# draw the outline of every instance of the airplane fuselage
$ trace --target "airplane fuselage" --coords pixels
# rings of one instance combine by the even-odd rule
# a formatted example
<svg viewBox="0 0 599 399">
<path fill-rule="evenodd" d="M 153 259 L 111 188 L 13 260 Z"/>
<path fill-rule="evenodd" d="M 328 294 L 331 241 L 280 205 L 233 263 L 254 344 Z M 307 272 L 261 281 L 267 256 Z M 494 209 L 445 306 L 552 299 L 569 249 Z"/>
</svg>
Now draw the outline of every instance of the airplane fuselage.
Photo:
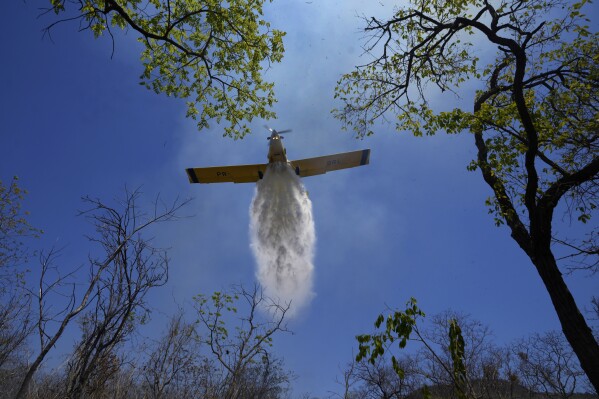
<svg viewBox="0 0 599 399">
<path fill-rule="evenodd" d="M 286 151 L 282 143 L 281 136 L 274 130 L 270 137 L 269 149 L 268 156 L 269 163 L 278 162 L 288 162 L 286 155 Z"/>
</svg>

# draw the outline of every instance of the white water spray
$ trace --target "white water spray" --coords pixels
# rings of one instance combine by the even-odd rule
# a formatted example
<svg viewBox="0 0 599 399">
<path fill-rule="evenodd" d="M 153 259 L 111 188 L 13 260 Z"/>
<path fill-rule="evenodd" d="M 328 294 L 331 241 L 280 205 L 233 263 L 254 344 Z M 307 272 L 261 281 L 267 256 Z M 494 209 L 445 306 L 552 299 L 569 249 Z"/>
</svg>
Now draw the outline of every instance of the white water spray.
<svg viewBox="0 0 599 399">
<path fill-rule="evenodd" d="M 250 234 L 251 246 L 257 262 L 257 278 L 269 297 L 291 304 L 288 315 L 293 316 L 313 299 L 313 263 L 315 244 L 315 231 L 312 213 L 312 205 L 303 185 L 288 163 L 276 162 L 268 165 L 262 180 L 258 182 L 250 210 Z"/>
</svg>

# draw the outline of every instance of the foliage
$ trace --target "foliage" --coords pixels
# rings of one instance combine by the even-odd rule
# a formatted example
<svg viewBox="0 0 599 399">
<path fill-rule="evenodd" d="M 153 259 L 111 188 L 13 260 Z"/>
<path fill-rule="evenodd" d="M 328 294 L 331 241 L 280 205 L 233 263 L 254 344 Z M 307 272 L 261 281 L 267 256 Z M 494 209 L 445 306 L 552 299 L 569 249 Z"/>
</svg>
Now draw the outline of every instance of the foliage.
<svg viewBox="0 0 599 399">
<path fill-rule="evenodd" d="M 396 311 L 385 318 L 381 313 L 374 322 L 377 329 L 385 322 L 385 328 L 384 332 L 372 335 L 366 334 L 356 336 L 359 344 L 359 351 L 355 361 L 360 361 L 365 358 L 373 365 L 378 357 L 383 355 L 387 347 L 398 340 L 398 348 L 404 348 L 409 340 L 417 321 L 420 317 L 424 317 L 424 313 L 417 307 L 416 299 L 412 298 L 406 305 L 406 309 L 404 312 Z M 394 355 L 391 359 L 394 370 L 401 377 L 404 373 Z"/>
<path fill-rule="evenodd" d="M 360 353 L 367 347 L 376 347 L 376 341 L 383 338 L 382 351 L 368 351 L 369 355 L 359 356 L 344 369 L 343 394 L 335 394 L 339 397 L 354 399 L 424 397 L 463 399 L 508 399 L 541 395 L 565 399 L 570 398 L 576 393 L 591 393 L 593 389 L 581 368 L 574 353 L 561 333 L 556 331 L 538 334 L 500 346 L 492 341 L 492 333 L 488 327 L 467 315 L 446 311 L 425 320 L 418 315 L 416 324 L 412 324 L 415 318 L 407 317 L 407 312 L 395 312 L 385 319 L 390 320 L 404 318 L 411 327 L 408 340 L 409 352 L 397 351 L 398 345 L 389 345 L 393 341 L 403 342 L 393 328 L 388 333 L 377 320 L 378 327 L 385 331 L 358 337 Z M 401 372 L 396 372 L 395 365 L 399 365 Z M 408 310 L 412 307 L 413 303 L 408 303 Z"/>
<path fill-rule="evenodd" d="M 462 399 L 466 398 L 464 386 L 467 380 L 466 369 L 464 362 L 465 350 L 465 345 L 460 326 L 456 319 L 450 319 L 450 326 L 448 334 L 450 343 L 449 344 L 449 351 L 451 355 L 453 379 L 455 383 L 459 385 L 460 389 L 457 390 L 458 396 Z"/>
<path fill-rule="evenodd" d="M 522 159 L 532 152 L 542 166 L 537 187 L 539 197 L 566 176 L 571 176 L 596 160 L 599 98 L 596 91 L 599 79 L 599 34 L 590 31 L 582 9 L 587 0 L 572 3 L 556 0 L 550 1 L 538 0 L 530 1 L 504 0 L 493 4 L 477 0 L 445 2 L 441 1 L 413 2 L 409 9 L 398 9 L 392 19 L 383 22 L 372 18 L 365 29 L 373 35 L 366 50 L 372 53 L 379 51 L 382 56 L 346 75 L 339 82 L 336 95 L 346 106 L 333 112 L 360 137 L 373 134 L 371 127 L 377 119 L 389 114 L 395 114 L 397 130 L 411 131 L 416 136 L 431 135 L 441 131 L 453 134 L 466 130 L 485 133 L 486 165 L 507 189 L 506 194 L 517 208 L 524 204 L 526 182 L 529 171 Z M 442 92 L 455 92 L 469 80 L 476 80 L 486 87 L 476 93 L 475 107 L 470 111 L 460 108 L 437 111 L 429 101 L 435 87 Z M 595 184 L 591 181 L 568 193 L 579 221 L 587 222 L 597 205 Z M 481 47 L 485 46 L 485 41 L 497 47 L 497 59 L 486 65 L 480 65 Z M 503 223 L 509 212 L 497 198 L 490 201 L 497 223 Z M 569 12 L 554 21 L 545 21 L 546 16 L 558 8 L 569 8 Z M 481 158 L 470 164 L 471 171 L 481 166 Z M 525 57 L 523 66 L 519 64 L 518 57 Z M 536 138 L 532 144 L 530 129 Z"/>
<path fill-rule="evenodd" d="M 554 252 L 557 244 L 563 244 L 558 250 L 570 252 L 561 258 L 579 261 L 576 267 L 595 272 L 599 270 L 597 225 L 588 223 L 596 211 L 598 199 L 599 150 L 599 33 L 590 30 L 583 8 L 587 0 L 571 2 L 563 0 L 478 0 L 428 1 L 412 0 L 407 8 L 397 8 L 389 20 L 368 19 L 365 30 L 371 35 L 365 51 L 374 59 L 343 76 L 336 89 L 336 95 L 345 106 L 332 112 L 360 138 L 372 134 L 372 126 L 378 119 L 394 116 L 397 130 L 409 130 L 416 136 L 444 131 L 451 134 L 469 130 L 473 135 L 478 157 L 469 166 L 470 171 L 478 169 L 493 192 L 487 203 L 497 225 L 507 224 L 512 237 L 532 261 L 545 285 L 565 333 L 595 387 L 599 390 L 599 346 L 561 275 Z M 554 230 L 553 221 L 558 204 L 562 204 L 569 215 L 587 227 L 587 234 L 575 237 L 562 237 Z M 440 109 L 430 100 L 437 95 L 444 97 L 475 86 L 479 88 L 473 95 L 473 107 L 469 110 L 462 107 Z"/>
<path fill-rule="evenodd" d="M 140 35 L 139 41 L 144 47 L 141 56 L 143 71 L 140 77 L 142 85 L 157 93 L 187 99 L 187 115 L 197 121 L 198 129 L 208 128 L 210 120 L 227 120 L 224 135 L 241 139 L 250 131 L 245 123 L 256 117 L 267 119 L 275 115 L 270 109 L 275 101 L 273 84 L 264 80 L 263 73 L 270 64 L 281 60 L 284 52 L 282 39 L 285 33 L 271 28 L 269 23 L 263 19 L 263 0 L 233 0 L 226 2 L 209 0 L 50 0 L 51 9 L 61 18 L 58 22 L 76 19 L 80 21 L 81 30 L 90 30 L 96 38 L 107 33 L 114 39 L 112 29 L 132 29 Z"/>
<path fill-rule="evenodd" d="M 375 365 L 377 360 L 385 355 L 386 351 L 392 350 L 392 345 L 396 340 L 398 349 L 404 349 L 410 340 L 421 343 L 424 347 L 425 356 L 431 359 L 433 364 L 439 364 L 449 378 L 447 382 L 455 388 L 456 395 L 461 399 L 466 399 L 472 390 L 467 373 L 466 362 L 472 355 L 466 353 L 465 343 L 459 319 L 466 323 L 463 317 L 452 315 L 435 319 L 435 324 L 441 327 L 441 334 L 445 335 L 439 338 L 439 330 L 434 330 L 432 335 L 422 332 L 418 326 L 418 320 L 424 318 L 425 314 L 418 307 L 416 301 L 413 297 L 407 304 L 405 311 L 395 311 L 386 317 L 380 314 L 375 321 L 375 326 L 378 330 L 385 320 L 385 326 L 384 331 L 379 333 L 359 335 L 356 338 L 359 344 L 356 362 L 367 360 L 370 364 Z M 406 373 L 397 357 L 393 353 L 390 357 L 392 368 L 402 381 L 406 378 Z M 468 336 L 485 339 L 487 333 L 477 332 Z M 469 323 L 468 333 L 475 331 Z M 444 353 L 450 359 L 446 360 L 441 359 Z M 439 346 L 440 352 L 433 347 L 434 343 Z M 433 379 L 431 372 L 428 378 Z"/>
</svg>

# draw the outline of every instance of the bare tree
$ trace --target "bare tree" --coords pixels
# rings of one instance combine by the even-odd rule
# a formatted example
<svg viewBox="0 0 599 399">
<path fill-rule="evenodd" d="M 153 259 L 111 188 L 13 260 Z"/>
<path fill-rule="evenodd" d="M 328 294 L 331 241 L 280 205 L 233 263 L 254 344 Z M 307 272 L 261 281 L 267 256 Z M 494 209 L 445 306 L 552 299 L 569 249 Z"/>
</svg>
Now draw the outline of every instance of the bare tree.
<svg viewBox="0 0 599 399">
<path fill-rule="evenodd" d="M 0 369 L 14 360 L 14 356 L 22 347 L 26 339 L 32 333 L 32 325 L 30 317 L 30 300 L 29 296 L 23 295 L 20 286 L 12 289 L 7 289 L 1 299 L 0 306 Z"/>
<path fill-rule="evenodd" d="M 286 331 L 283 321 L 287 307 L 282 307 L 263 296 L 262 291 L 255 287 L 253 291 L 248 291 L 241 287 L 234 287 L 232 294 L 217 292 L 209 299 L 201 295 L 196 298 L 196 308 L 199 320 L 195 323 L 186 322 L 181 309 L 171 319 L 168 329 L 152 348 L 141 371 L 144 389 L 148 398 L 176 398 L 257 398 L 282 398 L 287 389 L 291 374 L 284 369 L 282 361 L 271 354 L 269 350 L 272 343 L 272 336 L 279 331 Z"/>
<path fill-rule="evenodd" d="M 236 398 L 251 399 L 280 399 L 285 398 L 289 388 L 289 382 L 292 377 L 290 373 L 284 369 L 283 361 L 279 358 L 274 357 L 267 353 L 260 357 L 260 361 L 253 362 L 247 367 L 243 371 L 237 381 L 239 388 Z"/>
<path fill-rule="evenodd" d="M 0 294 L 12 285 L 16 283 L 22 283 L 23 272 L 18 269 L 17 266 L 26 262 L 31 254 L 30 250 L 23 240 L 29 237 L 39 237 L 42 231 L 31 226 L 26 219 L 29 213 L 27 211 L 23 211 L 22 206 L 27 191 L 18 186 L 18 177 L 13 177 L 9 185 L 4 184 L 0 180 Z"/>
<path fill-rule="evenodd" d="M 181 308 L 170 320 L 167 331 L 159 340 L 149 355 L 142 369 L 142 375 L 149 398 L 159 399 L 174 396 L 185 398 L 198 397 L 197 393 L 201 391 L 202 384 L 197 384 L 202 370 L 201 364 L 199 343 L 194 324 L 186 322 Z"/>
<path fill-rule="evenodd" d="M 358 382 L 356 375 L 356 363 L 355 359 L 351 359 L 353 360 L 347 364 L 345 368 L 340 370 L 342 372 L 343 376 L 342 380 L 336 379 L 337 384 L 341 385 L 343 389 L 342 394 L 335 392 L 330 392 L 329 398 L 352 399 L 357 399 L 358 397 L 353 393 L 353 388 Z"/>
<path fill-rule="evenodd" d="M 0 368 L 4 367 L 8 362 L 15 360 L 13 356 L 22 346 L 25 340 L 32 331 L 32 324 L 30 318 L 30 309 L 31 301 L 24 288 L 24 280 L 25 272 L 19 266 L 25 263 L 31 254 L 30 248 L 23 241 L 29 237 L 38 237 L 41 231 L 31 226 L 26 219 L 28 212 L 22 211 L 22 203 L 25 197 L 26 191 L 19 187 L 17 177 L 13 177 L 9 185 L 4 185 L 0 180 Z"/>
<path fill-rule="evenodd" d="M 357 382 L 357 387 L 349 397 L 359 399 L 401 399 L 405 398 L 412 393 L 423 386 L 424 380 L 420 371 L 417 366 L 416 359 L 412 357 L 406 356 L 398 359 L 398 364 L 402 371 L 400 375 L 383 358 L 379 358 L 373 363 L 366 361 L 361 361 L 355 364 L 355 378 Z"/>
<path fill-rule="evenodd" d="M 67 373 L 64 379 L 66 385 L 66 389 L 64 395 L 65 398 L 89 398 L 104 397 L 110 390 L 113 381 L 120 371 L 122 366 L 122 360 L 115 349 L 99 351 L 99 354 L 94 353 L 86 359 L 84 350 L 89 348 L 82 349 L 80 345 L 72 356 L 67 368 Z M 87 360 L 88 364 L 83 363 Z"/>
<path fill-rule="evenodd" d="M 599 320 L 599 297 L 597 297 L 593 296 L 591 302 L 591 307 L 592 305 L 590 312 L 592 320 L 596 320 L 595 321 Z"/>
<path fill-rule="evenodd" d="M 65 382 L 64 374 L 57 370 L 45 371 L 47 370 L 42 370 L 36 374 L 36 375 L 29 387 L 27 395 L 27 399 L 53 399 L 64 398 L 65 390 L 64 382 Z"/>
<path fill-rule="evenodd" d="M 23 374 L 24 363 L 23 359 L 26 358 L 26 341 L 33 331 L 33 325 L 30 312 L 31 308 L 31 304 L 30 297 L 23 294 L 22 287 L 13 287 L 12 289 L 8 289 L 0 297 L 0 392 L 4 392 L 11 395 L 15 394 L 20 382 L 20 379 Z"/>
<path fill-rule="evenodd" d="M 118 373 L 111 378 L 111 383 L 108 387 L 108 391 L 105 397 L 117 399 L 121 398 L 130 399 L 148 399 L 144 395 L 144 393 L 137 379 L 137 370 L 134 364 L 130 365 L 126 364 L 122 364 Z"/>
<path fill-rule="evenodd" d="M 544 334 L 534 334 L 527 339 L 521 340 L 511 347 L 518 360 L 518 371 L 523 384 L 532 392 L 540 392 L 552 397 L 556 395 L 563 399 L 568 399 L 578 392 L 582 391 L 591 392 L 592 388 L 573 351 L 562 334 L 556 331 L 552 331 Z"/>
<path fill-rule="evenodd" d="M 88 378 L 94 367 L 93 360 L 105 355 L 103 361 L 109 361 L 110 350 L 128 328 L 128 315 L 143 304 L 143 296 L 148 289 L 163 282 L 166 276 L 165 256 L 159 255 L 139 233 L 158 222 L 177 220 L 177 211 L 188 202 L 176 201 L 169 206 L 155 199 L 153 214 L 145 214 L 137 207 L 140 191 L 126 191 L 124 200 L 118 202 L 117 207 L 112 207 L 97 199 L 86 197 L 83 201 L 90 206 L 83 214 L 87 216 L 95 227 L 97 236 L 89 239 L 101 245 L 104 255 L 99 259 L 90 258 L 89 274 L 83 284 L 73 281 L 79 269 L 61 275 L 55 264 L 59 252 L 54 249 L 41 256 L 41 268 L 38 292 L 34 293 L 38 306 L 38 318 L 36 324 L 39 342 L 39 350 L 28 368 L 16 397 L 24 398 L 33 376 L 47 355 L 63 334 L 67 326 L 92 304 L 96 304 L 96 310 L 88 314 L 87 320 L 95 324 L 84 328 L 84 337 L 80 345 L 81 350 L 76 375 Z M 54 312 L 51 302 L 54 295 L 66 295 L 66 306 Z M 108 336 L 95 327 L 104 323 L 112 331 Z M 70 287 L 70 291 L 65 291 L 65 287 Z"/>
<path fill-rule="evenodd" d="M 135 328 L 137 322 L 144 319 L 147 311 L 144 298 L 151 289 L 165 284 L 168 277 L 168 259 L 164 250 L 152 247 L 149 241 L 138 236 L 128 239 L 131 229 L 135 227 L 136 221 L 140 216 L 133 206 L 128 206 L 126 212 L 116 222 L 114 213 L 90 216 L 97 230 L 102 233 L 96 241 L 108 252 L 118 247 L 121 242 L 129 240 L 108 267 L 104 269 L 97 282 L 92 303 L 93 308 L 81 320 L 82 337 L 69 364 L 67 397 L 79 398 L 86 389 L 88 393 L 103 386 L 105 381 L 119 370 L 119 361 L 114 349 L 127 338 Z M 103 206 L 100 201 L 87 199 L 95 207 Z M 87 384 L 93 378 L 95 384 Z"/>
<path fill-rule="evenodd" d="M 221 368 L 221 391 L 218 397 L 225 399 L 256 397 L 274 398 L 280 396 L 289 380 L 289 376 L 281 370 L 280 363 L 272 358 L 269 349 L 272 345 L 274 335 L 279 332 L 288 332 L 284 319 L 290 305 L 282 305 L 265 296 L 260 288 L 256 286 L 250 292 L 240 285 L 233 289 L 232 294 L 217 292 L 209 299 L 201 295 L 196 298 L 196 306 L 200 326 L 205 330 L 205 334 L 200 332 L 201 341 L 207 346 Z M 226 324 L 233 321 L 229 318 L 238 312 L 237 303 L 244 308 L 233 330 Z M 236 331 L 234 335 L 230 335 L 228 331 Z"/>
<path fill-rule="evenodd" d="M 482 374 L 478 385 L 481 396 L 485 398 L 512 399 L 522 396 L 521 379 L 518 370 L 516 359 L 509 347 L 504 347 L 490 346 L 486 352 L 481 365 L 482 369 Z"/>
</svg>

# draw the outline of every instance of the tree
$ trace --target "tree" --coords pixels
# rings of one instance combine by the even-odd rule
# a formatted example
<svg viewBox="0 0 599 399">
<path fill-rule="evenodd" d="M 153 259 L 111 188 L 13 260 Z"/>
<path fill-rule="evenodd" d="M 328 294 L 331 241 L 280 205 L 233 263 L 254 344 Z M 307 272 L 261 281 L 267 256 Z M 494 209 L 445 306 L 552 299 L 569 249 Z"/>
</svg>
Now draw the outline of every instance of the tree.
<svg viewBox="0 0 599 399">
<path fill-rule="evenodd" d="M 17 270 L 17 266 L 26 262 L 31 253 L 22 240 L 28 237 L 39 237 L 42 231 L 31 226 L 26 219 L 28 212 L 22 210 L 22 205 L 27 191 L 22 189 L 17 183 L 19 178 L 15 176 L 7 186 L 0 181 L 0 293 L 4 293 L 11 285 L 22 283 L 23 273 Z"/>
<path fill-rule="evenodd" d="M 197 295 L 195 304 L 199 320 L 193 323 L 186 322 L 182 309 L 172 317 L 167 330 L 151 348 L 140 372 L 146 397 L 157 398 L 193 398 L 200 397 L 230 399 L 235 398 L 275 399 L 285 397 L 291 375 L 284 368 L 281 360 L 273 356 L 269 349 L 274 334 L 285 329 L 283 323 L 286 307 L 281 307 L 262 296 L 262 292 L 256 286 L 252 292 L 240 287 L 235 287 L 232 293 L 215 292 L 210 299 L 202 295 Z M 257 312 L 264 305 L 274 307 L 275 312 L 262 321 Z M 239 308 L 240 316 L 236 316 Z"/>
<path fill-rule="evenodd" d="M 355 364 L 354 373 L 354 383 L 359 386 L 348 397 L 359 399 L 398 399 L 405 398 L 423 386 L 423 379 L 413 358 L 407 356 L 399 359 L 398 363 L 403 373 L 400 375 L 382 358 L 378 358 L 373 364 L 363 360 Z"/>
<path fill-rule="evenodd" d="M 93 297 L 90 302 L 92 309 L 85 314 L 80 322 L 82 335 L 69 362 L 67 397 L 78 398 L 85 392 L 89 393 L 104 387 L 106 381 L 120 370 L 119 358 L 116 354 L 116 349 L 135 329 L 137 324 L 144 321 L 149 313 L 144 299 L 151 289 L 164 285 L 168 277 L 168 259 L 165 251 L 151 246 L 150 241 L 141 237 L 134 232 L 141 214 L 135 208 L 134 202 L 139 193 L 133 193 L 125 200 L 123 213 L 119 214 L 96 199 L 85 198 L 92 206 L 91 210 L 86 212 L 90 217 L 97 231 L 101 233 L 98 239 L 92 239 L 102 246 L 107 254 L 114 253 L 115 249 L 125 242 L 110 264 L 102 270 L 98 267 L 99 263 L 95 261 L 91 274 L 98 273 L 99 277 L 95 284 Z M 174 207 L 165 211 L 166 217 L 174 218 Z M 99 215 L 93 212 L 98 209 L 107 209 L 106 213 Z"/>
<path fill-rule="evenodd" d="M 587 381 L 584 374 L 575 358 L 574 354 L 561 333 L 556 331 L 552 331 L 544 334 L 534 334 L 527 339 L 523 339 L 513 345 L 511 349 L 518 359 L 518 369 L 522 382 L 530 391 L 543 393 L 549 396 L 557 396 L 563 399 L 567 399 L 583 389 L 585 391 Z"/>
<path fill-rule="evenodd" d="M 292 375 L 284 367 L 282 359 L 273 357 L 271 353 L 267 353 L 263 356 L 261 356 L 260 361 L 253 362 L 242 372 L 238 381 L 239 390 L 237 392 L 235 398 L 252 399 L 283 399 L 288 397 L 289 385 Z"/>
<path fill-rule="evenodd" d="M 439 386 L 451 386 L 457 383 L 465 396 L 474 398 L 483 397 L 488 390 L 484 382 L 492 383 L 498 378 L 502 365 L 494 364 L 489 361 L 495 351 L 495 347 L 490 340 L 491 334 L 489 327 L 466 315 L 456 312 L 446 311 L 431 318 L 431 326 L 423 331 L 415 327 L 416 339 L 424 343 L 424 348 L 420 350 L 419 354 L 422 370 L 432 384 Z"/>
<path fill-rule="evenodd" d="M 272 345 L 274 334 L 281 332 L 288 332 L 284 319 L 290 305 L 282 305 L 265 296 L 260 288 L 255 285 L 252 291 L 240 286 L 233 288 L 232 293 L 216 292 L 209 298 L 199 294 L 195 299 L 199 325 L 206 333 L 199 332 L 202 344 L 206 345 L 220 367 L 219 398 L 227 399 L 240 398 L 280 398 L 284 392 L 289 381 L 289 375 L 285 373 L 279 360 L 275 359 L 269 349 Z M 243 309 L 234 329 L 235 333 L 230 335 L 230 317 L 236 314 L 240 305 Z M 265 313 L 264 318 L 259 314 L 260 310 Z"/>
<path fill-rule="evenodd" d="M 553 226 L 553 215 L 561 204 L 584 225 L 592 217 L 597 205 L 599 161 L 597 146 L 599 135 L 599 57 L 599 34 L 589 31 L 582 8 L 587 0 L 571 3 L 560 0 L 489 0 L 422 1 L 414 0 L 408 9 L 399 8 L 389 20 L 368 19 L 366 29 L 372 38 L 365 50 L 375 57 L 372 61 L 344 76 L 339 82 L 336 94 L 345 104 L 333 113 L 361 137 L 372 134 L 371 126 L 378 119 L 395 113 L 397 130 L 411 130 L 415 135 L 471 131 L 478 154 L 469 169 L 479 169 L 494 195 L 488 201 L 497 224 L 507 224 L 513 238 L 533 263 L 548 292 L 566 337 L 595 388 L 599 392 L 599 345 L 563 279 L 554 252 L 558 243 L 573 251 L 564 257 L 580 259 L 588 270 L 597 271 L 597 226 L 591 226 L 587 236 L 577 238 L 559 237 Z M 432 87 L 436 87 L 440 95 L 458 91 L 466 81 L 475 79 L 481 88 L 475 93 L 471 112 L 463 108 L 435 111 L 429 102 Z M 483 67 L 479 63 L 480 48 L 486 44 L 496 50 L 496 58 Z M 545 19 L 559 9 L 561 17 L 550 21 Z"/>
<path fill-rule="evenodd" d="M 61 337 L 68 325 L 92 304 L 97 305 L 95 311 L 90 313 L 83 323 L 83 337 L 72 365 L 71 386 L 75 392 L 80 389 L 80 382 L 85 383 L 100 362 L 111 362 L 114 358 L 111 350 L 123 337 L 131 322 L 132 312 L 141 308 L 143 296 L 148 289 L 162 283 L 166 277 L 166 258 L 152 247 L 149 240 L 143 238 L 142 231 L 157 223 L 177 219 L 177 213 L 186 202 L 175 201 L 172 205 L 164 205 L 157 199 L 153 213 L 145 214 L 136 206 L 140 191 L 127 192 L 125 197 L 119 204 L 122 209 L 110 206 L 100 200 L 87 197 L 83 200 L 91 207 L 82 213 L 89 217 L 96 230 L 97 237 L 90 237 L 91 241 L 99 243 L 105 253 L 98 260 L 90 257 L 88 278 L 84 284 L 69 281 L 77 273 L 76 269 L 64 275 L 55 265 L 59 251 L 54 249 L 40 256 L 41 266 L 38 291 L 30 293 L 35 297 L 38 307 L 36 327 L 40 347 L 28 367 L 16 397 L 20 399 L 25 397 L 33 377 L 43 361 Z M 54 296 L 67 298 L 63 309 L 53 310 L 57 305 L 49 300 Z"/>
<path fill-rule="evenodd" d="M 342 393 L 332 392 L 329 397 L 331 398 L 350 399 L 355 399 L 357 395 L 354 394 L 354 386 L 359 382 L 356 377 L 356 362 L 353 358 L 346 366 L 346 368 L 341 370 L 343 377 L 340 381 L 337 377 L 335 382 L 343 388 Z M 310 394 L 305 394 L 305 399 L 310 399 Z"/>
<path fill-rule="evenodd" d="M 375 322 L 376 332 L 357 336 L 359 350 L 356 360 L 345 374 L 346 389 L 344 397 L 368 397 L 378 390 L 374 395 L 393 397 L 421 397 L 448 397 L 456 399 L 509 399 L 540 394 L 569 398 L 575 393 L 587 393 L 592 389 L 573 352 L 561 334 L 554 332 L 535 334 L 528 339 L 522 339 L 505 346 L 497 346 L 491 341 L 492 332 L 488 327 L 466 315 L 450 311 L 443 312 L 430 318 L 428 325 L 424 324 L 423 313 L 417 306 L 415 301 L 411 300 L 404 311 L 396 311 L 386 316 L 380 315 Z M 395 350 L 405 348 L 409 342 L 418 349 L 414 355 L 403 355 Z M 358 389 L 348 390 L 349 386 L 358 386 Z M 397 377 L 390 376 L 389 371 L 394 371 Z"/>
<path fill-rule="evenodd" d="M 406 371 L 401 357 L 396 357 L 393 351 L 396 342 L 399 349 L 404 349 L 409 341 L 415 341 L 421 344 L 422 348 L 419 363 L 426 363 L 422 372 L 430 381 L 439 386 L 448 387 L 454 392 L 458 399 L 472 399 L 474 390 L 469 375 L 471 368 L 466 366 L 469 364 L 464 337 L 461 330 L 459 322 L 456 318 L 445 319 L 441 330 L 437 329 L 429 333 L 419 327 L 419 320 L 423 319 L 425 314 L 417 305 L 416 301 L 413 297 L 406 305 L 405 311 L 396 311 L 386 316 L 380 313 L 374 324 L 376 328 L 383 331 L 372 334 L 361 334 L 356 337 L 359 344 L 356 362 L 366 361 L 375 366 L 379 358 L 390 356 L 392 369 L 401 379 L 405 378 Z M 475 340 L 480 341 L 479 337 L 474 337 Z"/>
<path fill-rule="evenodd" d="M 516 359 L 509 347 L 498 347 L 494 346 L 489 349 L 482 365 L 481 375 L 482 376 L 480 381 L 482 396 L 489 398 L 506 399 L 514 399 L 522 396 L 521 377 L 516 364 Z"/>
<path fill-rule="evenodd" d="M 410 302 L 405 312 L 396 311 L 375 325 L 379 330 L 372 335 L 359 335 L 360 351 L 356 362 L 352 362 L 345 371 L 345 390 L 343 398 L 397 397 L 445 397 L 463 399 L 509 399 L 539 395 L 567 399 L 577 394 L 591 393 L 592 388 L 571 348 L 561 333 L 553 331 L 542 334 L 537 333 L 504 346 L 497 346 L 491 340 L 492 333 L 488 327 L 466 315 L 446 311 L 432 317 L 428 325 L 421 324 L 420 315 Z M 393 346 L 396 341 L 401 349 L 408 341 L 420 346 L 414 355 L 398 354 Z M 459 341 L 461 349 L 457 351 L 454 343 Z"/>
<path fill-rule="evenodd" d="M 33 325 L 30 315 L 31 299 L 24 288 L 24 281 L 25 273 L 21 266 L 26 263 L 31 254 L 29 248 L 24 241 L 28 238 L 40 236 L 41 230 L 32 227 L 26 219 L 28 213 L 22 210 L 22 205 L 25 197 L 26 191 L 19 187 L 17 177 L 13 177 L 9 184 L 5 185 L 0 180 L 0 369 L 10 366 L 1 374 L 0 385 L 4 386 L 14 379 L 13 372 L 20 365 L 19 356 L 19 351 L 32 331 Z"/>
<path fill-rule="evenodd" d="M 160 338 L 149 355 L 142 369 L 142 376 L 150 398 L 159 399 L 169 397 L 189 398 L 201 396 L 202 390 L 200 380 L 201 371 L 200 350 L 199 343 L 194 324 L 185 321 L 183 311 L 179 310 L 176 314 L 171 317 L 166 333 Z"/>
<path fill-rule="evenodd" d="M 59 20 L 46 28 L 47 33 L 59 22 L 79 20 L 81 30 L 90 30 L 96 38 L 108 32 L 114 42 L 113 28 L 131 29 L 139 34 L 139 40 L 144 47 L 141 56 L 143 71 L 140 77 L 143 85 L 157 93 L 187 99 L 187 116 L 197 120 L 198 129 L 207 128 L 209 120 L 220 122 L 223 118 L 229 123 L 225 128 L 225 136 L 241 138 L 250 131 L 245 122 L 257 117 L 267 119 L 275 115 L 269 108 L 275 103 L 273 84 L 263 80 L 263 70 L 272 63 L 281 61 L 284 52 L 282 40 L 283 32 L 270 28 L 270 24 L 262 18 L 264 0 L 233 0 L 226 2 L 215 0 L 198 1 L 194 0 L 49 0 L 51 6 L 45 12 L 53 12 L 60 16 Z"/>
<path fill-rule="evenodd" d="M 21 294 L 20 290 L 14 290 L 7 294 L 0 296 L 0 370 L 12 364 L 12 368 L 19 363 L 19 357 L 24 354 L 19 352 L 32 332 L 33 328 L 30 312 L 31 304 L 30 297 Z M 4 374 L 0 380 L 0 386 L 9 376 Z"/>
</svg>

